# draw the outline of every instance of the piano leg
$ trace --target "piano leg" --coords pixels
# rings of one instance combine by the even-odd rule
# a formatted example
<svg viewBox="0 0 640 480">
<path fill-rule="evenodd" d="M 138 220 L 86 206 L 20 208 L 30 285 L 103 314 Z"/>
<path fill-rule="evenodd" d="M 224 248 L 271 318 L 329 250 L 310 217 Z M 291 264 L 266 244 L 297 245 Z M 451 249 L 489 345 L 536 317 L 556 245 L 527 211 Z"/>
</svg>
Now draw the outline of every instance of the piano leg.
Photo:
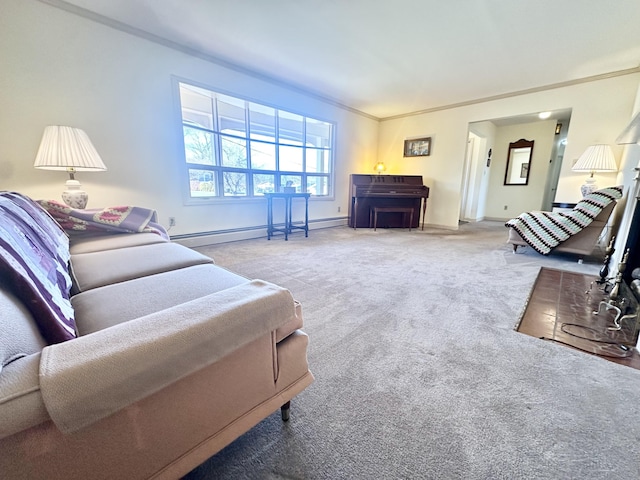
<svg viewBox="0 0 640 480">
<path fill-rule="evenodd" d="M 353 207 L 353 226 L 354 230 L 357 229 L 357 215 L 358 199 L 359 198 L 355 197 Z"/>
</svg>

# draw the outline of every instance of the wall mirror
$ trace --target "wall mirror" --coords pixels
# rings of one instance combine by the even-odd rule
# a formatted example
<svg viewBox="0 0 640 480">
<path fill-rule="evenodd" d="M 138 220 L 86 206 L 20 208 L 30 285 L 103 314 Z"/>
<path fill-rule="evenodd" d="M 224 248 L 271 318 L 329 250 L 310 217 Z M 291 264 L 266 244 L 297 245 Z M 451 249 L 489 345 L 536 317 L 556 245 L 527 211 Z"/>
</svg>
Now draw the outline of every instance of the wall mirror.
<svg viewBox="0 0 640 480">
<path fill-rule="evenodd" d="M 527 185 L 528 183 L 534 140 L 530 141 L 523 139 L 517 141 L 510 143 L 509 147 L 504 181 L 504 185 Z"/>
</svg>

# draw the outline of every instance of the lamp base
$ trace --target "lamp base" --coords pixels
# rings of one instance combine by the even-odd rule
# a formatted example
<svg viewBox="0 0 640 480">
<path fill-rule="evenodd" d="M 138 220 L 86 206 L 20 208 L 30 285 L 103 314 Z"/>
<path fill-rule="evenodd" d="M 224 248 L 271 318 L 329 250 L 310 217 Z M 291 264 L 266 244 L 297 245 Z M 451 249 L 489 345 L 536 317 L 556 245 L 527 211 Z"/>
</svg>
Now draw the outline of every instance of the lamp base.
<svg viewBox="0 0 640 480">
<path fill-rule="evenodd" d="M 585 197 L 599 188 L 597 184 L 595 183 L 595 179 L 591 177 L 586 180 L 586 183 L 581 186 L 581 192 L 584 198 Z"/>
<path fill-rule="evenodd" d="M 80 209 L 84 209 L 86 207 L 88 200 L 88 194 L 80 188 L 81 186 L 80 182 L 76 180 L 67 180 L 66 185 L 67 189 L 62 192 L 62 198 L 65 204 L 72 208 Z"/>
</svg>

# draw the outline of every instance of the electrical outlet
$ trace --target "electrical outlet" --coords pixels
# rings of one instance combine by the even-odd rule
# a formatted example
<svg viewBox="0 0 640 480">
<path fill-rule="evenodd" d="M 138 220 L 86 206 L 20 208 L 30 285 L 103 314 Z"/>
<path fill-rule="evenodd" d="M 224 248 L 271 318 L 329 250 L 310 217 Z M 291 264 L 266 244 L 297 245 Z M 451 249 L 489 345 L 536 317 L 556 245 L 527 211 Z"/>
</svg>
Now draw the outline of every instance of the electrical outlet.
<svg viewBox="0 0 640 480">
<path fill-rule="evenodd" d="M 507 210 L 508 208 L 508 206 L 506 205 L 504 205 L 504 210 Z"/>
<path fill-rule="evenodd" d="M 175 217 L 169 217 L 169 226 L 171 227 L 176 225 L 176 221 Z"/>
<path fill-rule="evenodd" d="M 339 205 L 337 208 L 338 213 L 342 212 L 341 211 L 341 207 Z"/>
</svg>

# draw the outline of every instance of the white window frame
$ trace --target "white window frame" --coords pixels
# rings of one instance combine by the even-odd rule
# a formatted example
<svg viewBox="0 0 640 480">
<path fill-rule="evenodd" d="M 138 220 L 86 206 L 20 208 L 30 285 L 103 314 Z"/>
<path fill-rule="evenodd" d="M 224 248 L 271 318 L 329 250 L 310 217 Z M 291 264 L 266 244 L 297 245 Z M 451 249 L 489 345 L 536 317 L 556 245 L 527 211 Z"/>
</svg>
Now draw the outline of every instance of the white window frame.
<svg viewBox="0 0 640 480">
<path fill-rule="evenodd" d="M 336 124 L 332 122 L 305 115 L 232 94 L 202 86 L 187 80 L 175 80 L 182 138 L 181 161 L 186 203 L 190 204 L 210 201 L 259 199 L 264 198 L 264 191 L 277 191 L 286 184 L 286 179 L 294 179 L 294 186 L 297 192 L 307 192 L 311 189 L 312 198 L 334 199 L 335 145 Z M 219 98 L 231 99 L 244 105 L 244 134 L 237 134 L 220 129 L 220 117 L 217 106 Z M 200 113 L 206 116 L 206 112 L 195 112 L 182 104 L 182 87 L 206 93 L 211 96 L 210 125 L 190 121 L 185 116 L 190 114 L 192 118 Z M 209 163 L 192 162 L 188 161 L 188 154 L 186 129 L 202 132 L 211 138 L 207 145 L 211 148 Z M 257 138 L 253 133 L 250 120 L 250 106 L 272 109 L 274 113 L 274 136 L 269 138 Z M 222 139 L 229 139 L 243 146 L 246 155 L 246 165 L 242 167 L 223 165 Z M 273 146 L 275 150 L 275 168 L 256 168 L 252 161 L 251 142 Z M 280 113 L 301 119 L 303 141 L 296 144 L 290 139 L 281 138 Z M 302 152 L 302 163 L 298 169 L 287 170 L 281 167 L 281 150 L 288 148 L 299 148 Z M 322 146 L 307 141 L 311 134 L 306 129 L 311 122 L 319 124 L 328 131 L 328 138 L 324 138 Z M 245 186 L 244 191 L 237 195 L 225 191 L 225 180 L 234 175 L 244 177 Z M 254 184 L 255 175 L 272 176 L 274 182 L 263 191 Z M 196 188 L 206 184 L 204 191 L 193 191 L 194 172 L 200 173 L 203 178 L 198 180 Z M 310 166 L 311 154 L 315 154 L 316 163 L 321 165 L 319 173 Z M 319 194 L 312 189 L 315 182 L 319 182 L 323 189 L 326 183 L 326 191 Z"/>
</svg>

